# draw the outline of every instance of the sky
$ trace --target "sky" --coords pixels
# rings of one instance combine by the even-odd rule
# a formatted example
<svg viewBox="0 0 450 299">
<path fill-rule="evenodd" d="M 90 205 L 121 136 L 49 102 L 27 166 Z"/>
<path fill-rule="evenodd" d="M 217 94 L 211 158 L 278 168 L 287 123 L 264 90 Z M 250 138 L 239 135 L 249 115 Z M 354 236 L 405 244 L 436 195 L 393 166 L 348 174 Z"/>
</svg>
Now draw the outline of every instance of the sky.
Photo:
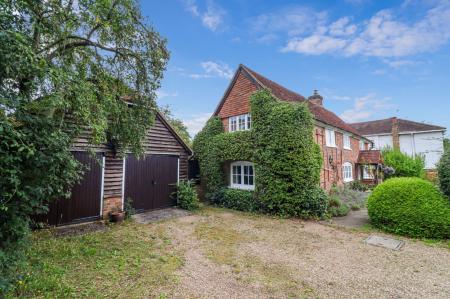
<svg viewBox="0 0 450 299">
<path fill-rule="evenodd" d="M 391 117 L 395 116 L 415 121 L 431 123 L 450 128 L 450 0 L 441 1 L 427 0 L 380 1 L 372 0 L 311 1 L 223 0 L 141 0 L 142 12 L 148 23 L 166 39 L 171 56 L 161 87 L 158 91 L 158 105 L 170 105 L 174 115 L 183 120 L 192 136 L 199 131 L 215 109 L 229 84 L 234 72 L 241 63 L 272 80 L 307 97 L 316 89 L 324 98 L 324 106 L 350 123 Z"/>
</svg>

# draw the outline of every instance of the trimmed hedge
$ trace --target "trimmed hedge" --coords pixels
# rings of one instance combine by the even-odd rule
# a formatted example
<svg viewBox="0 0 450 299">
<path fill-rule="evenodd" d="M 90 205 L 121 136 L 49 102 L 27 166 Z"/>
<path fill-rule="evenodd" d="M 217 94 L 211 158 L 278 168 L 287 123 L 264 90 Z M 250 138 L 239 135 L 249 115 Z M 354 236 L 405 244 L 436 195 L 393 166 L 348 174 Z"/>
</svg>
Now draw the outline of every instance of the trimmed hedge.
<svg viewBox="0 0 450 299">
<path fill-rule="evenodd" d="M 386 231 L 412 237 L 417 237 L 447 239 L 450 238 L 450 203 L 444 198 L 436 187 L 429 182 L 419 178 L 393 178 L 376 187 L 368 199 L 368 211 L 371 222 L 371 224 Z"/>
<path fill-rule="evenodd" d="M 214 203 L 222 207 L 233 209 L 241 211 L 252 212 L 258 212 L 262 211 L 261 202 L 255 199 L 253 191 L 246 190 L 232 189 L 224 187 L 219 190 L 210 196 L 210 200 Z"/>
<path fill-rule="evenodd" d="M 447 149 L 444 154 L 441 158 L 439 163 L 438 166 L 438 172 L 439 184 L 442 191 L 450 200 L 450 150 L 448 149 Z"/>
<path fill-rule="evenodd" d="M 252 114 L 252 130 L 228 133 L 224 133 L 222 121 L 217 117 L 211 118 L 203 129 L 194 139 L 194 150 L 200 166 L 200 173 L 202 178 L 206 183 L 207 193 L 213 196 L 226 185 L 223 170 L 224 163 L 235 161 L 250 161 L 255 163 L 255 191 L 254 196 L 259 202 L 265 212 L 282 216 L 298 216 L 302 217 L 321 216 L 325 213 L 328 201 L 326 195 L 319 187 L 322 158 L 319 146 L 314 142 L 313 135 L 314 125 L 313 118 L 306 104 L 279 102 L 268 90 L 261 90 L 252 95 L 250 102 Z"/>
<path fill-rule="evenodd" d="M 414 177 L 425 178 L 425 172 L 424 170 L 425 166 L 425 162 L 424 157 L 419 155 L 415 157 L 412 157 L 404 153 L 399 150 L 387 148 L 382 151 L 382 154 L 385 166 L 394 168 L 395 172 L 392 174 L 386 174 L 386 178 L 397 177 Z"/>
</svg>

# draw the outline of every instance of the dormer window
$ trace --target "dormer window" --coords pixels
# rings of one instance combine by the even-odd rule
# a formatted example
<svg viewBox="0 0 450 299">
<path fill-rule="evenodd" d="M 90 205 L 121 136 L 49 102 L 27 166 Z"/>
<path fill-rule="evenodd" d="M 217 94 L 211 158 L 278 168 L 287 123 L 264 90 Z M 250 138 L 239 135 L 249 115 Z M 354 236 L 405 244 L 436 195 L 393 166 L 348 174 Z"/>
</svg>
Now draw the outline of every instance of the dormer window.
<svg viewBox="0 0 450 299">
<path fill-rule="evenodd" d="M 244 114 L 236 116 L 230 117 L 229 120 L 229 132 L 250 130 L 252 122 L 251 118 L 251 114 L 247 113 L 249 114 Z"/>
</svg>

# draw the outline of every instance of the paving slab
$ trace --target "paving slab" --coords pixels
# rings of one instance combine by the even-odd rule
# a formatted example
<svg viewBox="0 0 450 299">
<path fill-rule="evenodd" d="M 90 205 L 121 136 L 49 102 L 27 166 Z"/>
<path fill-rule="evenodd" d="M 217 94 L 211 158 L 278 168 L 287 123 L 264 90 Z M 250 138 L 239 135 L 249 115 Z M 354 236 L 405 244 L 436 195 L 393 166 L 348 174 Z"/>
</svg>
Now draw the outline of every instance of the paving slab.
<svg viewBox="0 0 450 299">
<path fill-rule="evenodd" d="M 133 215 L 132 217 L 137 223 L 146 224 L 163 220 L 187 216 L 192 214 L 190 212 L 177 208 L 164 208 L 166 209 L 162 209 L 145 212 Z"/>
<path fill-rule="evenodd" d="M 373 235 L 372 235 L 365 240 L 365 243 L 371 245 L 385 248 L 398 251 L 399 250 L 405 245 L 405 241 L 399 240 L 379 236 Z"/>
</svg>

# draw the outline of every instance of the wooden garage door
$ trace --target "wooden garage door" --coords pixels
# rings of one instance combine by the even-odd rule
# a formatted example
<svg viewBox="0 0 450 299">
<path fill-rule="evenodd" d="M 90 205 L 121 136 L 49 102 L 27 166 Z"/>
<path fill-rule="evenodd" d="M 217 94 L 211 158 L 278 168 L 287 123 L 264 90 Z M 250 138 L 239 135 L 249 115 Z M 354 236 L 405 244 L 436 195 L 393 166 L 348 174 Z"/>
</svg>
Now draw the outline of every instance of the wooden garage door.
<svg viewBox="0 0 450 299">
<path fill-rule="evenodd" d="M 133 207 L 136 211 L 140 211 L 163 208 L 175 205 L 175 202 L 172 198 L 171 194 L 175 191 L 176 184 L 178 180 L 178 156 L 164 155 L 147 155 L 139 160 L 130 154 L 125 162 L 125 199 L 131 198 Z"/>
<path fill-rule="evenodd" d="M 102 189 L 103 170 L 101 166 L 103 159 L 102 154 L 98 154 L 96 157 L 92 157 L 88 152 L 73 152 L 74 157 L 81 163 L 87 167 L 81 181 L 71 189 L 71 197 L 52 202 L 49 206 L 49 212 L 45 215 L 40 215 L 34 219 L 37 221 L 46 223 L 50 225 L 61 225 L 85 221 L 94 220 L 100 217 Z"/>
</svg>

